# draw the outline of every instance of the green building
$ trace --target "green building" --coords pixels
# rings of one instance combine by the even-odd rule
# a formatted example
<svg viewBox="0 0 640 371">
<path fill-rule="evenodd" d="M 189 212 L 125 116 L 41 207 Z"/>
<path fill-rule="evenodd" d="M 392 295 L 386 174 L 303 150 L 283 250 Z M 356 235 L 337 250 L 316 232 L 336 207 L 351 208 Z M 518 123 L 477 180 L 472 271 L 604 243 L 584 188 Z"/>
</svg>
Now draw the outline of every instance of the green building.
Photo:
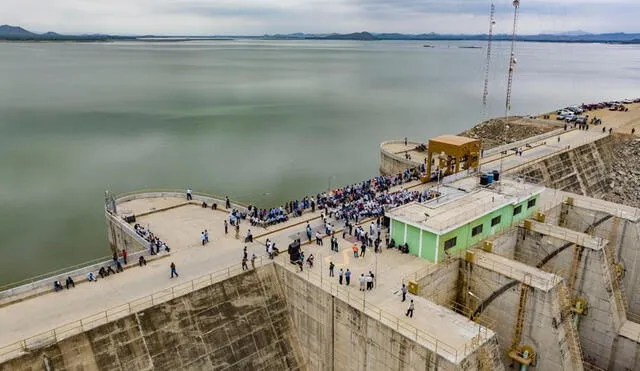
<svg viewBox="0 0 640 371">
<path fill-rule="evenodd" d="M 495 184 L 489 187 L 476 185 L 478 178 L 467 178 L 439 189 L 441 195 L 435 199 L 420 203 L 415 202 L 395 208 L 386 213 L 390 220 L 390 234 L 396 245 L 408 243 L 409 253 L 435 263 L 440 262 L 449 254 L 460 252 L 505 229 L 533 215 L 537 210 L 540 194 L 545 189 L 538 186 L 506 180 L 499 186 Z"/>
</svg>

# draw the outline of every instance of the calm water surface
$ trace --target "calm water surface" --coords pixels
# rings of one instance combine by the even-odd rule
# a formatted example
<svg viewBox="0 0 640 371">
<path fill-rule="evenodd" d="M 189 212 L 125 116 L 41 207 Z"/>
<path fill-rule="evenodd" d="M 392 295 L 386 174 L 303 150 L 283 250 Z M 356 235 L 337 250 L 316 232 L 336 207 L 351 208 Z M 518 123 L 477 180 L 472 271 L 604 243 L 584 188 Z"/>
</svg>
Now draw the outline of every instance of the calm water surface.
<svg viewBox="0 0 640 371">
<path fill-rule="evenodd" d="M 485 49 L 458 49 L 472 42 L 434 42 L 435 48 L 424 48 L 416 42 L 222 41 L 179 43 L 0 43 L 0 284 L 108 255 L 103 208 L 103 193 L 106 188 L 116 193 L 145 188 L 188 187 L 266 206 L 326 189 L 329 183 L 340 186 L 376 175 L 378 166 L 378 143 L 386 139 L 407 137 L 426 139 L 435 135 L 460 132 L 483 119 L 481 105 Z M 518 45 L 518 67 L 514 84 L 513 112 L 525 114 L 546 111 L 559 106 L 597 100 L 640 96 L 640 48 L 636 46 L 544 44 L 528 43 Z M 491 115 L 503 114 L 508 43 L 496 44 L 489 97 Z"/>
</svg>

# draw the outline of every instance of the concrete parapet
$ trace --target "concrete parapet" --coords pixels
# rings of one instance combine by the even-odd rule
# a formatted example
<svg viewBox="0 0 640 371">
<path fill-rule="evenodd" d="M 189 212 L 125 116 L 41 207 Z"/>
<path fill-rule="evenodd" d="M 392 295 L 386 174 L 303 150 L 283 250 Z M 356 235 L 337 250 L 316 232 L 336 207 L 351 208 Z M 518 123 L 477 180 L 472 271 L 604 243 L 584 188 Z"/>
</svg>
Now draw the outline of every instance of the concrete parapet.
<svg viewBox="0 0 640 371">
<path fill-rule="evenodd" d="M 407 169 L 414 168 L 420 165 L 420 163 L 415 161 L 409 160 L 404 157 L 394 153 L 386 148 L 390 145 L 397 144 L 404 144 L 404 140 L 391 140 L 380 143 L 380 173 L 383 175 L 392 175 L 397 174 Z M 410 141 L 407 143 L 413 147 L 422 144 L 417 142 Z"/>
</svg>

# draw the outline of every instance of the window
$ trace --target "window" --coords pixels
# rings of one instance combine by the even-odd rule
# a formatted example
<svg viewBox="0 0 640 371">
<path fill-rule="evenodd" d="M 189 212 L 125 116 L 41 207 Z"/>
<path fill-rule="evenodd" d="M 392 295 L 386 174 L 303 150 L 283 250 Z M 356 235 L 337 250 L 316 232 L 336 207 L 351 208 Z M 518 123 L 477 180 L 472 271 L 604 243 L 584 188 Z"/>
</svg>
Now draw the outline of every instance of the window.
<svg viewBox="0 0 640 371">
<path fill-rule="evenodd" d="M 454 237 L 450 239 L 445 241 L 444 245 L 444 249 L 446 250 L 451 248 L 455 246 L 456 244 L 456 237 Z"/>
<path fill-rule="evenodd" d="M 483 224 L 481 224 L 472 228 L 472 237 L 477 235 L 481 233 L 482 233 L 483 229 Z"/>
<path fill-rule="evenodd" d="M 527 208 L 531 208 L 535 206 L 536 204 L 536 200 L 535 198 L 530 200 L 529 200 L 527 204 Z"/>
<path fill-rule="evenodd" d="M 514 216 L 520 214 L 522 210 L 522 205 L 520 205 L 515 208 L 514 207 L 513 214 Z"/>
<path fill-rule="evenodd" d="M 493 218 L 492 217 L 491 224 L 492 227 L 499 224 L 501 221 L 501 216 L 497 216 Z"/>
</svg>

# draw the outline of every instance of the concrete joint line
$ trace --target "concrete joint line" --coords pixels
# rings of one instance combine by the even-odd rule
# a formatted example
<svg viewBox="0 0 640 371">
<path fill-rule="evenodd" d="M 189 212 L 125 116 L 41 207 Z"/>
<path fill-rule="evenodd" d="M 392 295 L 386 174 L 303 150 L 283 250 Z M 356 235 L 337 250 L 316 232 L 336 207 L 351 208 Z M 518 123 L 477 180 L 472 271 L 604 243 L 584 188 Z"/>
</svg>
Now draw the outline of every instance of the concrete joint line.
<svg viewBox="0 0 640 371">
<path fill-rule="evenodd" d="M 137 323 L 140 334 L 144 347 L 145 350 L 148 355 L 149 361 L 150 369 L 154 369 L 153 361 L 144 334 L 139 316 L 139 313 L 135 313 L 136 323 Z"/>
</svg>

